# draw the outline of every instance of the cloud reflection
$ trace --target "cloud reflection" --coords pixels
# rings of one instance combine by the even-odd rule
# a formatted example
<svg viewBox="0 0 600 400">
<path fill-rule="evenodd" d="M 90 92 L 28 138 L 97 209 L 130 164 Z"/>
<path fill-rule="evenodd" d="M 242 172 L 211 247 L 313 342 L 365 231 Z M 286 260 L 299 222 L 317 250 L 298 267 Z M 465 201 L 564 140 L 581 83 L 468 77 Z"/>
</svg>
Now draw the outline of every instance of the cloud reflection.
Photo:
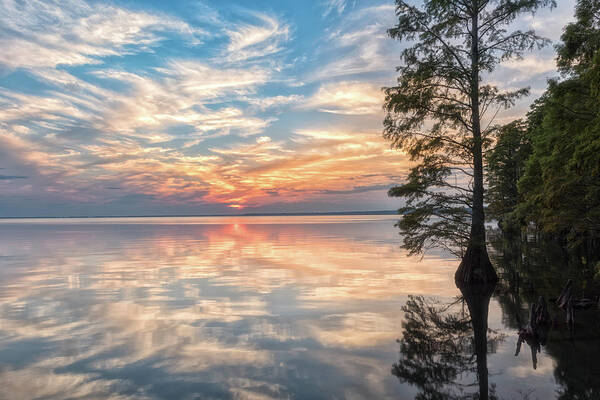
<svg viewBox="0 0 600 400">
<path fill-rule="evenodd" d="M 2 262 L 0 293 L 0 383 L 0 398 L 16 392 L 24 398 L 104 397 L 125 398 L 181 398 L 194 392 L 219 398 L 283 398 L 296 393 L 308 398 L 321 392 L 342 397 L 349 384 L 365 397 L 388 397 L 397 389 L 379 357 L 392 347 L 400 328 L 397 308 L 407 291 L 442 294 L 453 267 L 453 259 L 425 258 L 422 271 L 414 271 L 414 260 L 405 257 L 390 238 L 395 237 L 391 220 L 381 217 L 380 222 L 366 221 L 351 223 L 284 224 L 276 217 L 269 224 L 184 225 L 112 224 L 11 224 L 0 229 Z M 27 380 L 35 380 L 36 385 L 26 385 Z"/>
</svg>

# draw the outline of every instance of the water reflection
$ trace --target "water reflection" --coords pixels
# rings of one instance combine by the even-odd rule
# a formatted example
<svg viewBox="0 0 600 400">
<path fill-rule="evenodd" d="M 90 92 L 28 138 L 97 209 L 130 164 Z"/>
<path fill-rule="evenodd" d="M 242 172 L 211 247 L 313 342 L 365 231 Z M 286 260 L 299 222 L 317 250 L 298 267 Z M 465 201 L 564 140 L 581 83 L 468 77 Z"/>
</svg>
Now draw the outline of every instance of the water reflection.
<svg viewBox="0 0 600 400">
<path fill-rule="evenodd" d="M 490 299 L 496 285 L 487 285 L 485 286 L 471 286 L 459 287 L 463 297 L 468 306 L 473 332 L 474 351 L 476 356 L 477 372 L 477 379 L 479 386 L 479 399 L 484 400 L 488 400 L 488 368 L 487 364 L 488 342 L 488 315 Z M 492 343 L 501 339 L 501 337 L 497 336 L 491 339 Z M 494 390 L 489 397 L 495 399 Z"/>
<path fill-rule="evenodd" d="M 600 357 L 600 311 L 597 306 L 584 310 L 574 310 L 574 320 L 567 322 L 567 313 L 556 304 L 565 282 L 572 279 L 572 293 L 578 297 L 590 297 L 595 293 L 600 293 L 599 282 L 595 275 L 594 264 L 589 262 L 590 254 L 570 254 L 556 244 L 530 237 L 525 240 L 508 240 L 499 236 L 492 243 L 494 247 L 494 261 L 500 271 L 501 279 L 495 297 L 501 307 L 504 323 L 508 327 L 521 334 L 531 330 L 527 335 L 520 335 L 516 345 L 518 357 L 529 357 L 531 369 L 540 369 L 540 364 L 551 365 L 551 372 L 557 386 L 552 398 L 563 400 L 600 399 L 600 365 L 597 361 Z M 530 351 L 519 354 L 519 339 L 524 340 Z"/>
<path fill-rule="evenodd" d="M 420 269 L 398 249 L 393 221 L 379 219 L 339 223 L 265 224 L 97 224 L 84 221 L 78 224 L 10 224 L 0 228 L 0 398 L 192 398 L 377 398 L 412 397 L 410 388 L 399 387 L 387 371 L 394 358 L 393 345 L 401 326 L 397 311 L 407 292 L 453 293 L 446 283 L 453 273 L 453 260 L 436 254 L 425 258 Z"/>
<path fill-rule="evenodd" d="M 597 399 L 600 347 L 593 339 L 600 319 L 577 314 L 574 342 L 559 325 L 552 327 L 534 370 L 528 353 L 514 357 L 518 329 L 528 317 L 528 305 L 541 294 L 550 299 L 550 294 L 535 292 L 544 275 L 533 255 L 523 255 L 512 284 L 505 274 L 493 298 L 459 292 L 453 281 L 456 260 L 441 253 L 427 255 L 424 259 L 407 257 L 399 248 L 396 228 L 388 217 L 346 217 L 301 218 L 146 220 L 89 220 L 0 222 L 0 398 L 35 399 L 94 398 L 160 399 L 187 398 L 411 399 L 425 392 L 458 398 L 479 393 L 479 384 L 501 399 L 519 399 L 521 393 L 533 393 L 529 399 L 570 398 Z M 405 384 L 390 373 L 390 366 L 398 362 L 398 338 L 406 343 L 412 364 L 405 364 Z M 484 308 L 489 329 L 484 347 L 481 337 Z M 413 384 L 408 378 L 418 379 L 420 372 L 429 376 L 428 382 Z M 402 323 L 416 321 L 403 337 Z M 437 331 L 440 336 L 428 342 L 424 334 Z M 411 294 L 439 302 L 435 307 L 419 297 L 407 298 Z M 465 300 L 450 305 L 459 294 Z M 444 358 L 435 355 L 434 350 L 444 352 Z M 411 313 L 399 311 L 404 304 Z M 487 365 L 488 374 L 477 368 Z M 478 321 L 470 316 L 482 313 Z"/>
<path fill-rule="evenodd" d="M 405 319 L 403 326 L 403 338 L 399 340 L 401 356 L 400 360 L 393 365 L 392 372 L 401 382 L 412 384 L 419 388 L 416 399 L 487 399 L 497 399 L 494 387 L 489 388 L 488 379 L 487 352 L 494 351 L 506 336 L 501 333 L 488 329 L 488 312 L 490 299 L 494 290 L 493 286 L 461 288 L 461 297 L 453 302 L 442 304 L 437 301 L 419 296 L 411 296 L 403 308 Z M 473 386 L 478 386 L 478 391 L 473 392 Z M 465 314 L 464 303 L 469 309 Z M 476 382 L 471 382 L 474 377 Z"/>
</svg>

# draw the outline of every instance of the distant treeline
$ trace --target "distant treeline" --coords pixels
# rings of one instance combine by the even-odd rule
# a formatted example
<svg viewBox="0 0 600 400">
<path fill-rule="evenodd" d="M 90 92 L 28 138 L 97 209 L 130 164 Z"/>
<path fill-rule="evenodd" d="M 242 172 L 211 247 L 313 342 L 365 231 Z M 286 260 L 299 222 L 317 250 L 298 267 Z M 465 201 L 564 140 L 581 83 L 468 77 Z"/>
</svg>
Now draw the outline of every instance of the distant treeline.
<svg viewBox="0 0 600 400">
<path fill-rule="evenodd" d="M 560 79 L 550 80 L 547 90 L 532 106 L 525 119 L 514 121 L 502 127 L 495 145 L 487 154 L 487 190 L 488 218 L 497 219 L 504 232 L 518 232 L 521 228 L 534 226 L 539 233 L 572 246 L 583 246 L 593 251 L 600 249 L 600 0 L 579 0 L 576 11 L 576 21 L 567 25 L 561 38 L 561 43 L 556 48 Z"/>
</svg>

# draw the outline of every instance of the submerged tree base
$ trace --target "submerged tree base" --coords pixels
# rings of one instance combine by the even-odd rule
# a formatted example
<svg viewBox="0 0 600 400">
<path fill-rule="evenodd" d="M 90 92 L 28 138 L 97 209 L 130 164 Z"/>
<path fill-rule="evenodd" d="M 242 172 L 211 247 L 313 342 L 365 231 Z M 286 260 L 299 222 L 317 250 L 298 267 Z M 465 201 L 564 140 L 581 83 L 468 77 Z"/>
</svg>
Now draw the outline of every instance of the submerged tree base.
<svg viewBox="0 0 600 400">
<path fill-rule="evenodd" d="M 496 284 L 498 281 L 498 277 L 491 262 L 485 246 L 475 246 L 469 245 L 455 274 L 455 282 L 458 287 L 477 284 L 478 285 Z"/>
</svg>

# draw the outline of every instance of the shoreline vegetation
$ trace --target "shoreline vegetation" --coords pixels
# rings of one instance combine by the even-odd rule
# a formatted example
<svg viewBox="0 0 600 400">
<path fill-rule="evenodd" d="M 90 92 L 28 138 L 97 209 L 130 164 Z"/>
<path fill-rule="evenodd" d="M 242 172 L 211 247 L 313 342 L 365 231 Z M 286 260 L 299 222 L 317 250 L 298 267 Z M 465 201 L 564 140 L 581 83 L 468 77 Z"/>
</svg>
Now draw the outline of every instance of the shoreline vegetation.
<svg viewBox="0 0 600 400">
<path fill-rule="evenodd" d="M 550 241 L 588 262 L 596 263 L 597 277 L 600 277 L 600 2 L 596 0 L 579 0 L 576 5 L 575 20 L 564 28 L 560 43 L 555 46 L 557 64 L 561 77 L 549 80 L 547 90 L 534 102 L 525 118 L 516 120 L 500 127 L 494 146 L 487 153 L 488 204 L 488 216 L 498 221 L 498 226 L 506 237 L 522 237 L 532 233 L 539 240 Z"/>
<path fill-rule="evenodd" d="M 521 241 L 532 233 L 541 241 L 550 241 L 596 266 L 600 277 L 600 218 L 600 2 L 596 0 L 577 0 L 574 21 L 565 25 L 560 41 L 555 47 L 559 77 L 550 79 L 545 93 L 532 103 L 531 110 L 525 117 L 508 123 L 496 121 L 497 114 L 530 94 L 528 88 L 505 88 L 495 85 L 495 71 L 504 61 L 520 59 L 529 51 L 551 45 L 551 41 L 536 34 L 533 30 L 523 31 L 514 24 L 520 17 L 534 14 L 542 8 L 555 8 L 558 2 L 552 0 L 539 0 L 495 2 L 468 0 L 459 2 L 425 0 L 422 5 L 396 0 L 397 24 L 388 30 L 390 38 L 410 42 L 410 46 L 402 51 L 396 86 L 385 88 L 385 105 L 384 136 L 392 146 L 405 152 L 415 164 L 403 183 L 389 190 L 388 196 L 402 198 L 406 204 L 398 211 L 402 215 L 398 224 L 404 247 L 411 254 L 421 254 L 429 248 L 445 248 L 461 260 L 455 278 L 457 286 L 498 282 L 498 276 L 488 254 L 491 239 L 486 237 L 486 223 L 494 219 L 508 240 Z"/>
</svg>

